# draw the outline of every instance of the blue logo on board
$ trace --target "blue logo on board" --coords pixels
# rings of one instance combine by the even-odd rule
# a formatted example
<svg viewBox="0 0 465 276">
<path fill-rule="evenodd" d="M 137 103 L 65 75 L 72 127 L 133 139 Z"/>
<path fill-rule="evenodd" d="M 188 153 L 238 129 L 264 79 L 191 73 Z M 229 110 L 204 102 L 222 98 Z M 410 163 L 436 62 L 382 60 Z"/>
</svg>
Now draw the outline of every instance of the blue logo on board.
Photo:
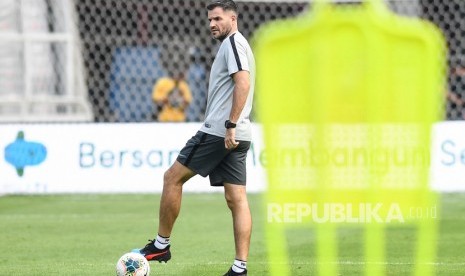
<svg viewBox="0 0 465 276">
<path fill-rule="evenodd" d="M 6 146 L 4 153 L 4 157 L 7 162 L 12 165 L 16 169 L 18 176 L 23 176 L 24 172 L 24 168 L 27 166 L 34 166 L 38 165 L 43 162 L 46 158 L 47 154 L 47 149 L 43 144 L 36 142 L 30 142 L 24 140 L 24 132 L 19 130 L 15 141 Z"/>
</svg>

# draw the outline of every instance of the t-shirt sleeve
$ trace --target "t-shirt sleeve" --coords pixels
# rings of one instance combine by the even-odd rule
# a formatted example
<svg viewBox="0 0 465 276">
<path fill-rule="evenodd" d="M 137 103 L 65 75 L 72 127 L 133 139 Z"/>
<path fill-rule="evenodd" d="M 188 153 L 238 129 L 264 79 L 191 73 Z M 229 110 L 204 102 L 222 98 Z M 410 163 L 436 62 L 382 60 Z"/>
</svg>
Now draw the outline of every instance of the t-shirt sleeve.
<svg viewBox="0 0 465 276">
<path fill-rule="evenodd" d="M 247 48 L 239 39 L 235 39 L 234 35 L 229 37 L 229 41 L 230 43 L 227 55 L 226 56 L 228 66 L 228 70 L 229 76 L 239 71 L 249 71 L 250 69 L 248 60 L 247 55 Z"/>
</svg>

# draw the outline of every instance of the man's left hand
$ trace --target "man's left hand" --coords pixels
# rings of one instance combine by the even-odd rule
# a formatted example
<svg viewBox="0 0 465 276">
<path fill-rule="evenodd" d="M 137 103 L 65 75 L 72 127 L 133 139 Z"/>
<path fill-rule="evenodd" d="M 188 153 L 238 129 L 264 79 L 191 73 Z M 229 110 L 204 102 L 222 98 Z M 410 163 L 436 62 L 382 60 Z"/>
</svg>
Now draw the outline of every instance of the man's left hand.
<svg viewBox="0 0 465 276">
<path fill-rule="evenodd" d="M 235 140 L 235 128 L 228 128 L 230 129 L 226 129 L 225 142 L 225 148 L 228 149 L 232 149 L 236 148 L 239 144 L 240 143 Z"/>
</svg>

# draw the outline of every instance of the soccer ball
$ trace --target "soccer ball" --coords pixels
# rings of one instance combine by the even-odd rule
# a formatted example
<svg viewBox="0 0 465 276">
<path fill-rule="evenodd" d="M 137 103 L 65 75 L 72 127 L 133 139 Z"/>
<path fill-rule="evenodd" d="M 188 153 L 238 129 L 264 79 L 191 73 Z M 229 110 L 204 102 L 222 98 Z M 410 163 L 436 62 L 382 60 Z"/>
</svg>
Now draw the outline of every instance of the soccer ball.
<svg viewBox="0 0 465 276">
<path fill-rule="evenodd" d="M 138 253 L 125 253 L 118 261 L 116 267 L 116 272 L 117 276 L 148 276 L 150 273 L 150 266 L 148 262 L 144 256 Z"/>
</svg>

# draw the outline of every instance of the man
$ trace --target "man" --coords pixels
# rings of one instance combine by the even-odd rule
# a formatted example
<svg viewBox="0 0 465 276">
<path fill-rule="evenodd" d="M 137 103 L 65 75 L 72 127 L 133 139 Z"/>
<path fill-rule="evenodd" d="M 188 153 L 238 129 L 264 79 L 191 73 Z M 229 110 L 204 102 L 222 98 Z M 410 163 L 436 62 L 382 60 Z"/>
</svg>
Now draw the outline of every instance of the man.
<svg viewBox="0 0 465 276">
<path fill-rule="evenodd" d="M 232 213 L 236 255 L 232 266 L 225 275 L 247 275 L 246 263 L 249 249 L 252 221 L 246 194 L 246 155 L 250 146 L 251 136 L 249 115 L 251 111 L 255 79 L 255 63 L 252 51 L 247 41 L 238 30 L 237 21 L 238 17 L 236 4 L 231 0 L 219 0 L 210 3 L 207 7 L 211 33 L 214 38 L 220 40 L 221 44 L 212 67 L 210 77 L 205 122 L 195 136 L 190 139 L 180 153 L 176 161 L 164 174 L 164 185 L 160 203 L 158 235 L 155 240 L 150 241 L 143 249 L 137 250 L 149 260 L 162 261 L 167 261 L 171 258 L 170 247 L 170 237 L 173 226 L 180 210 L 183 184 L 193 176 L 199 174 L 205 177 L 209 175 L 211 186 L 224 186 L 226 202 Z"/>
</svg>

